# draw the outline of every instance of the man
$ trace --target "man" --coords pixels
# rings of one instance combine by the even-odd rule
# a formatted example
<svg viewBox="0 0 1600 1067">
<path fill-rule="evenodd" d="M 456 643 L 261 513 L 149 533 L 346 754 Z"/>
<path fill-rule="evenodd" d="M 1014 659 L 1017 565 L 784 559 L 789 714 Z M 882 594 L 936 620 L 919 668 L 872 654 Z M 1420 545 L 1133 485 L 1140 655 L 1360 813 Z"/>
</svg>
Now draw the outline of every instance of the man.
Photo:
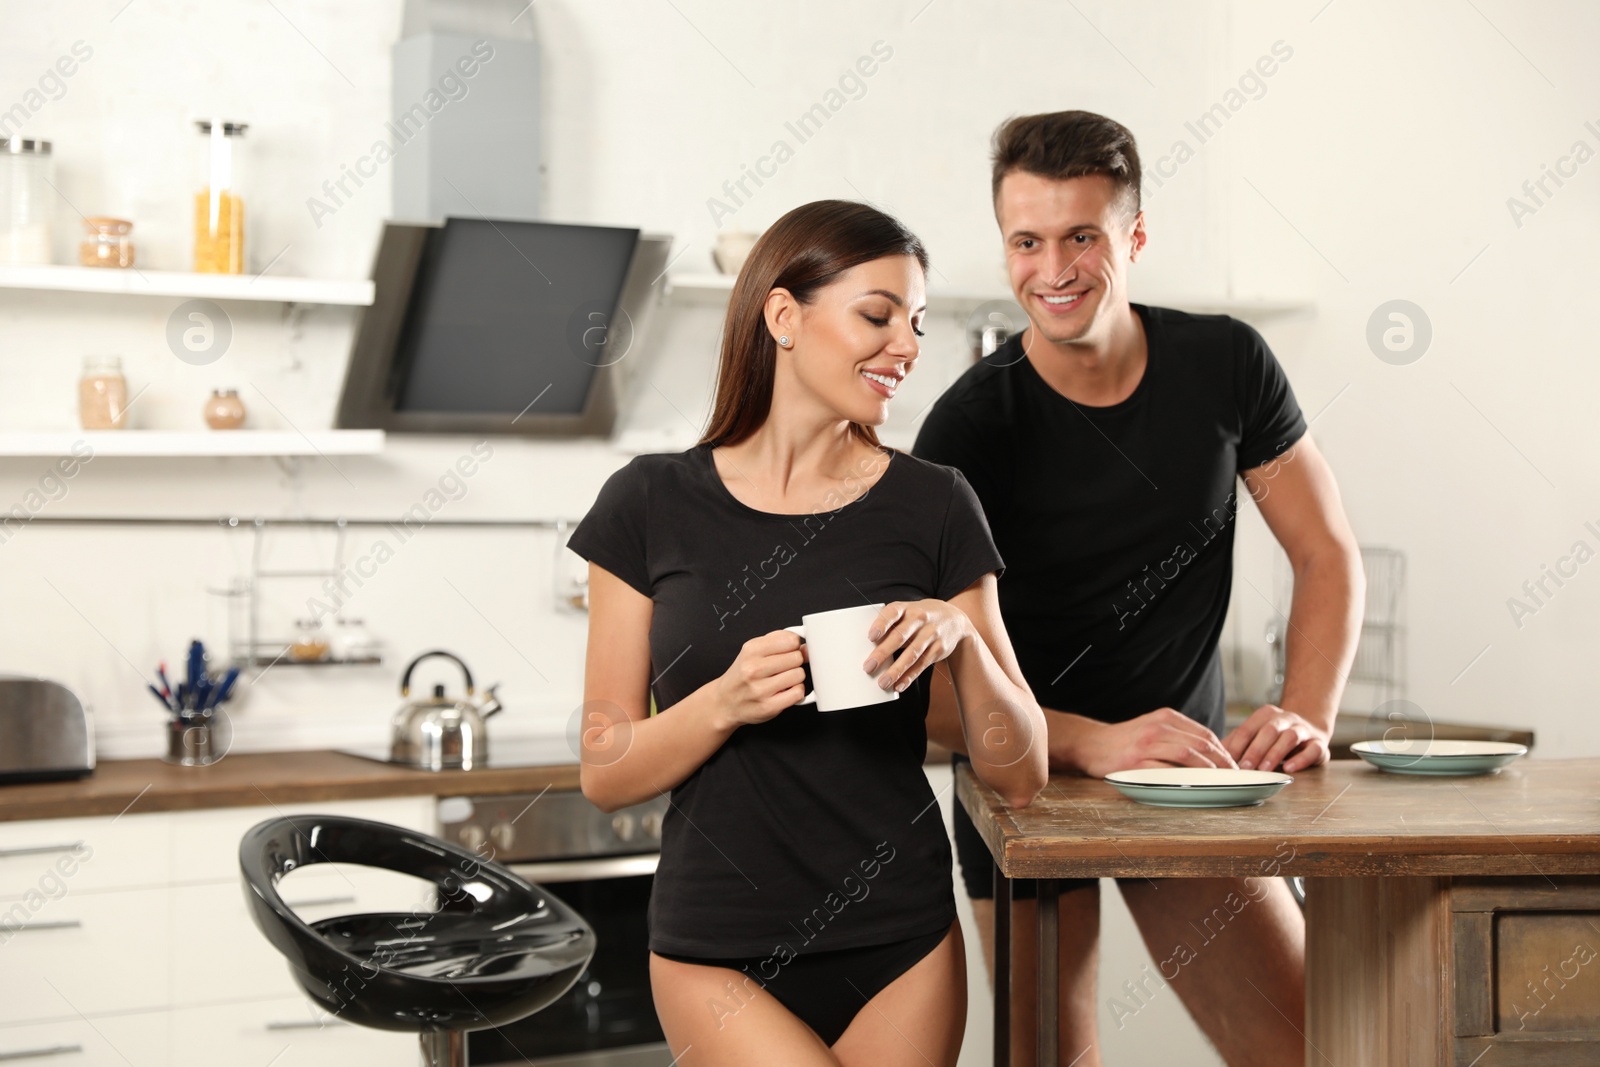
<svg viewBox="0 0 1600 1067">
<path fill-rule="evenodd" d="M 1051 771 L 1099 776 L 1126 768 L 1177 766 L 1302 770 L 1322 764 L 1360 626 L 1364 586 L 1357 547 L 1329 467 L 1315 446 L 1283 371 L 1259 334 L 1238 320 L 1130 304 L 1126 277 L 1147 242 L 1136 141 L 1126 127 L 1099 115 L 1075 111 L 1010 119 L 994 135 L 993 198 L 1015 299 L 1027 312 L 1029 327 L 961 377 L 933 407 L 917 439 L 916 455 L 960 468 L 980 497 L 1007 568 L 999 587 L 1003 616 L 1027 680 L 1046 712 Z M 1118 887 L 1156 960 L 1182 959 L 1176 974 L 1162 974 L 1230 1065 L 1299 1063 L 1303 1058 L 1304 922 L 1281 878 L 1121 880 Z M 1229 599 L 1238 477 L 1294 566 L 1295 579 L 1282 706 L 1262 706 L 1225 737 L 1219 640 Z M 1061 1060 L 1083 1067 L 1100 1063 L 1096 1017 L 1099 886 L 1090 881 L 1063 884 L 1061 933 Z M 1034 903 L 1020 903 L 1012 947 L 1016 1062 L 1031 1062 Z M 992 968 L 992 862 L 968 819 L 957 807 L 958 854 Z M 935 679 L 929 735 L 958 751 L 966 751 L 949 684 Z M 1231 920 L 1213 942 L 1196 932 L 1224 901 Z"/>
</svg>

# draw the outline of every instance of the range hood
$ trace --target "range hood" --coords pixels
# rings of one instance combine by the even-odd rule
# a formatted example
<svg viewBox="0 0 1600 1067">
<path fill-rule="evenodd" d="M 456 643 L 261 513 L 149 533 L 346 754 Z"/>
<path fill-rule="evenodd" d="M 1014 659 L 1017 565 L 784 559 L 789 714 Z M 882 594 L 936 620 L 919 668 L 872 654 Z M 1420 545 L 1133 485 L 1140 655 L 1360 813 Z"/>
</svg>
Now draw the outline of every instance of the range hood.
<svg viewBox="0 0 1600 1067">
<path fill-rule="evenodd" d="M 545 436 L 610 435 L 628 381 L 644 361 L 647 333 L 662 293 L 671 239 L 629 228 L 477 218 L 448 218 L 441 224 L 386 223 L 374 269 L 375 299 L 359 327 L 338 410 L 339 428 L 375 428 L 398 433 L 476 433 Z"/>
</svg>

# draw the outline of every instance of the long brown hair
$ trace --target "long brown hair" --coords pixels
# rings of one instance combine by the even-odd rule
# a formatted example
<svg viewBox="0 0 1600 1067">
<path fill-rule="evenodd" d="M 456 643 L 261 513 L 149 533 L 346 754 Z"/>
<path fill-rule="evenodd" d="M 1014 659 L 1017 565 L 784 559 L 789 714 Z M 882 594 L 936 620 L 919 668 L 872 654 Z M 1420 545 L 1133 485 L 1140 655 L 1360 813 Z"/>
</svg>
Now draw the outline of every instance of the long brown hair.
<svg viewBox="0 0 1600 1067">
<path fill-rule="evenodd" d="M 735 282 L 723 331 L 714 410 L 699 444 L 715 446 L 736 444 L 750 437 L 766 420 L 770 411 L 776 364 L 776 343 L 765 323 L 764 304 L 772 290 L 783 287 L 803 305 L 811 303 L 817 291 L 851 268 L 887 256 L 914 256 L 926 273 L 929 262 L 923 243 L 896 219 L 868 205 L 852 201 L 826 200 L 809 203 L 786 213 L 758 239 Z M 851 423 L 851 433 L 874 446 L 879 443 L 873 427 Z"/>
</svg>

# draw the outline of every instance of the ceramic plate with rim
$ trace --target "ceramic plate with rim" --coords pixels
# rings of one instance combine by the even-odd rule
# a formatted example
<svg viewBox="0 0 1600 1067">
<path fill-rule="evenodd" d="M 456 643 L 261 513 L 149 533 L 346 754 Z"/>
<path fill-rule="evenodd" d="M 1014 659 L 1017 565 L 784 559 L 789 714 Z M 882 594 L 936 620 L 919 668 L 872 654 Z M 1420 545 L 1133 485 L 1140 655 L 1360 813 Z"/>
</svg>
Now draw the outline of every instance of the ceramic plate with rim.
<svg viewBox="0 0 1600 1067">
<path fill-rule="evenodd" d="M 1105 780 L 1134 801 L 1155 806 L 1185 808 L 1209 808 L 1259 805 L 1294 780 L 1289 775 L 1278 772 L 1216 768 L 1171 767 L 1119 771 L 1106 775 Z"/>
<path fill-rule="evenodd" d="M 1508 742 L 1433 739 L 1401 742 L 1365 741 L 1353 743 L 1350 749 L 1367 762 L 1392 773 L 1439 776 L 1465 776 L 1492 773 L 1528 752 L 1526 745 Z"/>
</svg>

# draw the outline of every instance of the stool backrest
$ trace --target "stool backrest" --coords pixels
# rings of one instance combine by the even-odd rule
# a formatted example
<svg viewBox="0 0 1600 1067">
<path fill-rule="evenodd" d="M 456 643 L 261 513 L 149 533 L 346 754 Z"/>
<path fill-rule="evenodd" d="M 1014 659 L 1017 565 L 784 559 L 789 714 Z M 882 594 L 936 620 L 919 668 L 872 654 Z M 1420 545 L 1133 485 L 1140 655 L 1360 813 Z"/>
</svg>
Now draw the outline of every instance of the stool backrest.
<svg viewBox="0 0 1600 1067">
<path fill-rule="evenodd" d="M 400 1030 L 468 1030 L 505 1023 L 539 1009 L 566 991 L 594 953 L 594 935 L 587 923 L 563 902 L 503 867 L 451 843 L 404 828 L 341 816 L 298 815 L 270 819 L 250 829 L 240 842 L 240 861 L 247 904 L 261 933 L 286 957 L 305 991 L 329 1011 L 363 1025 Z M 350 916 L 306 924 L 280 896 L 277 883 L 288 873 L 312 864 L 333 862 L 385 869 L 421 878 L 435 887 L 438 909 L 420 904 L 413 912 Z"/>
</svg>

